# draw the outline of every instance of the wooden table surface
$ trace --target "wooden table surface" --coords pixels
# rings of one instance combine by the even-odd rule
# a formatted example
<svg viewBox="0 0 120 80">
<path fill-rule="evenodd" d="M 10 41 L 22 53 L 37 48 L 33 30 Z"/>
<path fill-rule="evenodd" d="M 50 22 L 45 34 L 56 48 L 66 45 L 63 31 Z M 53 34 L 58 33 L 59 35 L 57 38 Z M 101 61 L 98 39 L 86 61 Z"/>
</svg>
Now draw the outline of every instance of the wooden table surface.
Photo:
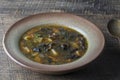
<svg viewBox="0 0 120 80">
<path fill-rule="evenodd" d="M 0 0 L 0 80 L 120 80 L 120 54 L 119 49 L 120 51 L 120 46 L 118 43 L 118 39 L 110 35 L 107 28 L 107 24 L 110 19 L 115 18 L 120 18 L 120 0 Z M 89 20 L 98 26 L 98 27 L 103 33 L 105 37 L 106 41 L 105 47 L 103 52 L 102 53 L 96 60 L 89 64 L 86 68 L 76 72 L 64 75 L 57 76 L 45 75 L 35 72 L 28 70 L 18 65 L 9 58 L 5 53 L 3 49 L 2 43 L 2 39 L 5 32 L 11 25 L 20 19 L 30 15 L 45 12 L 53 12 L 55 11 L 62 12 L 66 12 L 75 14 L 79 16 L 81 16 Z"/>
</svg>

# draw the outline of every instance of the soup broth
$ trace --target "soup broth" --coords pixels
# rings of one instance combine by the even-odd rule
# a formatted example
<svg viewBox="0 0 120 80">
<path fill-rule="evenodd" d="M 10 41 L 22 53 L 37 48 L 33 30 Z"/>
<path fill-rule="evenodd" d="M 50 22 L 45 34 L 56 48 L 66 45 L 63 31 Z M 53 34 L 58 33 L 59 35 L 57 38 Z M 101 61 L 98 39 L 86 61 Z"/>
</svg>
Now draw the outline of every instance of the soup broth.
<svg viewBox="0 0 120 80">
<path fill-rule="evenodd" d="M 43 25 L 37 26 L 31 29 L 26 32 L 21 36 L 20 43 L 19 42 L 20 49 L 25 56 L 31 60 L 42 64 L 47 64 L 56 65 L 68 63 L 72 62 L 82 57 L 85 53 L 87 51 L 88 45 L 86 38 L 80 33 L 75 30 L 71 29 L 72 28 L 68 28 L 65 26 L 58 25 L 52 24 L 45 24 L 47 25 Z"/>
</svg>

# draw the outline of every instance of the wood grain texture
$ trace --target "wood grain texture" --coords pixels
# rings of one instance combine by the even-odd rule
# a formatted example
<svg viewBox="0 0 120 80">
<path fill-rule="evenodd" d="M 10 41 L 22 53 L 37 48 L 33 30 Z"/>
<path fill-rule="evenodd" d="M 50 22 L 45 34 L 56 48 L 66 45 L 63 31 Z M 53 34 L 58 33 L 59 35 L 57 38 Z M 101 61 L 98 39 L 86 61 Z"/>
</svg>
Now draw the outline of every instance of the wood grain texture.
<svg viewBox="0 0 120 80">
<path fill-rule="evenodd" d="M 0 80 L 120 80 L 120 55 L 118 51 L 116 51 L 120 49 L 120 47 L 118 44 L 118 39 L 115 38 L 110 35 L 107 29 L 107 23 L 110 19 L 115 18 L 120 18 L 120 0 L 0 0 Z M 87 67 L 84 69 L 70 74 L 58 76 L 55 76 L 45 75 L 28 70 L 24 68 L 23 68 L 12 61 L 5 53 L 2 47 L 2 39 L 5 32 L 11 25 L 20 19 L 27 16 L 34 14 L 45 12 L 50 12 L 52 11 L 59 11 L 71 13 L 81 16 L 89 20 L 98 26 L 99 29 L 103 32 L 106 39 L 106 45 L 104 50 L 100 56 Z"/>
</svg>

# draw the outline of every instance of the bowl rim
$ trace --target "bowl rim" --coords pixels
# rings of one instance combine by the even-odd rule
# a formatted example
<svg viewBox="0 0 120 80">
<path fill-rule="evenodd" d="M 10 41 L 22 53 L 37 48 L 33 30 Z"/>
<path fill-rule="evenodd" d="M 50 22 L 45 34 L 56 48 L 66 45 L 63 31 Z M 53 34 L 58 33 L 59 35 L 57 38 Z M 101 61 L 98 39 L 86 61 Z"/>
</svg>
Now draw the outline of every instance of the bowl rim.
<svg viewBox="0 0 120 80">
<path fill-rule="evenodd" d="M 41 71 L 53 72 L 66 71 L 71 70 L 79 68 L 77 67 L 65 69 L 60 69 L 50 70 L 52 69 L 46 70 L 42 70 L 35 68 L 31 66 L 28 66 L 20 61 L 18 61 L 15 57 L 11 56 L 10 52 L 8 51 L 6 45 L 5 44 L 5 40 L 7 36 L 7 34 L 11 31 L 12 27 L 16 27 L 14 25 L 18 24 L 23 21 L 27 19 L 30 19 L 32 17 L 42 15 L 56 14 L 70 15 L 80 18 L 84 21 L 88 23 L 89 24 L 90 24 L 94 27 L 99 30 L 100 34 L 102 34 L 102 42 L 103 40 L 101 50 L 100 49 L 99 54 L 90 61 L 89 61 L 83 65 L 79 67 L 81 67 L 84 66 L 89 63 L 96 59 L 100 54 L 102 51 L 104 47 L 105 43 L 104 35 L 102 33 L 99 29 L 100 28 L 96 28 L 98 27 L 91 22 L 84 18 L 83 17 L 74 15 L 74 14 L 62 12 L 48 12 L 46 13 L 42 13 L 31 15 L 27 17 L 21 19 L 16 22 L 10 27 L 9 28 L 5 33 L 2 41 L 3 47 L 7 55 L 14 61 L 18 64 L 22 66 L 33 70 L 38 71 L 40 70 Z M 51 66 L 56 66 L 57 65 L 53 65 Z M 58 64 L 57 67 L 59 66 Z M 62 65 L 64 65 L 63 63 Z M 48 65 L 50 66 L 52 65 Z"/>
</svg>

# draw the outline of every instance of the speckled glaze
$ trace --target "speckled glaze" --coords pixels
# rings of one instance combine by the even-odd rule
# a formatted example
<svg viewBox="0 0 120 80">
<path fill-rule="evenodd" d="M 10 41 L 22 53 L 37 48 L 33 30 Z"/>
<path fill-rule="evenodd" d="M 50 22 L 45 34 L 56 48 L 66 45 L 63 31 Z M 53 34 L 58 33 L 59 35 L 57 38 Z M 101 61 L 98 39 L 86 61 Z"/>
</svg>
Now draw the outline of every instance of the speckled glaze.
<svg viewBox="0 0 120 80">
<path fill-rule="evenodd" d="M 5 51 L 10 58 L 14 61 L 22 66 L 32 70 L 40 72 L 46 74 L 62 74 L 74 71 L 79 69 L 83 66 L 84 66 L 94 60 L 101 52 L 104 47 L 104 41 L 105 43 L 104 37 L 101 31 L 93 24 L 87 20 L 78 16 L 71 14 L 65 13 L 61 13 L 55 12 L 57 13 L 42 13 L 34 15 L 24 18 L 12 25 L 6 33 L 3 39 L 3 46 Z M 65 64 L 59 65 L 49 65 L 37 63 L 30 60 L 23 55 L 19 48 L 19 40 L 22 34 L 28 30 L 29 29 L 34 27 L 35 26 L 40 25 L 42 24 L 58 24 L 70 27 L 71 28 L 76 30 L 81 33 L 87 38 L 88 42 L 88 49 L 84 56 L 81 58 L 73 62 Z"/>
</svg>

